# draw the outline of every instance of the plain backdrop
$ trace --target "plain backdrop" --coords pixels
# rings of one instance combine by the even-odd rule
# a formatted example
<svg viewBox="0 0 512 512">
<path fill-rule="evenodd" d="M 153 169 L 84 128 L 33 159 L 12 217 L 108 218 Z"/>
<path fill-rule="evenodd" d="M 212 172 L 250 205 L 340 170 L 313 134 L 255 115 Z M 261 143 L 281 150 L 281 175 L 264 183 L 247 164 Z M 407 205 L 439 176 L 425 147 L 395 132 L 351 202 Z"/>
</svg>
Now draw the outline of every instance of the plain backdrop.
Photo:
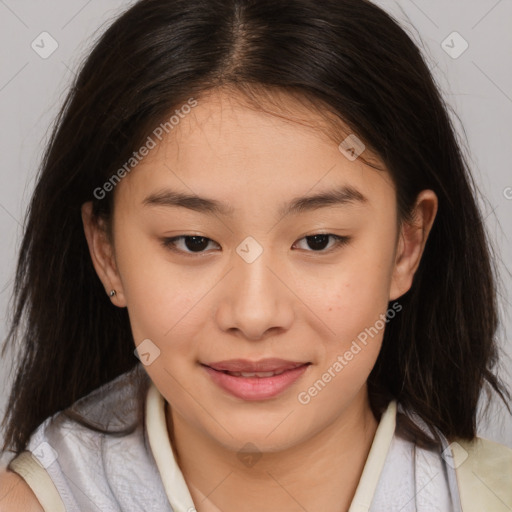
<svg viewBox="0 0 512 512">
<path fill-rule="evenodd" d="M 498 336 L 504 355 L 500 371 L 508 385 L 512 388 L 512 366 L 511 277 L 506 271 L 512 267 L 512 128 L 512 0 L 379 0 L 378 4 L 393 14 L 421 47 L 447 102 L 458 115 L 452 118 L 468 149 L 472 170 L 482 194 L 481 206 L 500 261 L 504 294 L 500 299 L 502 320 Z M 94 40 L 116 16 L 134 2 L 123 0 L 47 0 L 43 2 L 24 0 L 0 0 L 0 159 L 0 310 L 4 316 L 0 326 L 0 340 L 4 339 L 7 331 L 8 309 L 25 211 L 34 186 L 34 180 L 50 126 L 61 104 L 70 81 Z M 496 401 L 488 418 L 479 421 L 479 434 L 512 447 L 512 418 L 506 414 L 503 405 Z M 0 362 L 0 411 L 3 417 L 10 380 L 10 359 Z"/>
</svg>

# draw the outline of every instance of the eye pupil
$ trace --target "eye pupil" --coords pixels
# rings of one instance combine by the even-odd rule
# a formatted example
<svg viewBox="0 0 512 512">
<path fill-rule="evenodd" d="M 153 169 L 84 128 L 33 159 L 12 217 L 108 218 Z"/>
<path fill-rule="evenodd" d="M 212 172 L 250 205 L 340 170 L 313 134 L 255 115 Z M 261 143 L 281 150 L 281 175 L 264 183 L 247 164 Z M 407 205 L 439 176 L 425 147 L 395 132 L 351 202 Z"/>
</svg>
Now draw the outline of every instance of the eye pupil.
<svg viewBox="0 0 512 512">
<path fill-rule="evenodd" d="M 325 234 L 316 234 L 318 235 L 307 236 L 306 238 L 308 242 L 309 247 L 316 250 L 323 250 L 328 245 L 329 237 L 331 235 Z"/>
<path fill-rule="evenodd" d="M 210 243 L 217 244 L 211 239 L 203 236 L 195 235 L 183 235 L 175 237 L 162 239 L 162 243 L 165 248 L 178 253 L 192 255 L 203 253 L 208 254 L 206 250 Z M 349 242 L 350 237 L 344 236 L 340 236 L 328 233 L 319 233 L 302 237 L 299 241 L 302 243 L 306 242 L 310 249 L 301 249 L 307 252 L 317 252 L 323 254 L 329 254 L 338 248 L 340 248 Z M 334 242 L 333 247 L 328 247 L 331 237 Z"/>
<path fill-rule="evenodd" d="M 206 237 L 194 236 L 188 236 L 183 239 L 187 248 L 191 251 L 197 250 L 199 252 L 203 250 L 207 247 L 209 238 L 208 240 Z M 192 244 L 190 241 L 193 240 Z"/>
</svg>

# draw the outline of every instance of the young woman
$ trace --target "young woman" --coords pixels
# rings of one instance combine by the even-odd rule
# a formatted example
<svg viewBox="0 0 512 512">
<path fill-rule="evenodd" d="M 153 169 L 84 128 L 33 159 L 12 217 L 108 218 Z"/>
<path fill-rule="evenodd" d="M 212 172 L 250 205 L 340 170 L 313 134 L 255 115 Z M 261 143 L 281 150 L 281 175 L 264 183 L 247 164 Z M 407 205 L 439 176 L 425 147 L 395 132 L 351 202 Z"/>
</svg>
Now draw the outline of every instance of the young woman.
<svg viewBox="0 0 512 512">
<path fill-rule="evenodd" d="M 8 340 L 20 342 L 21 355 L 4 422 L 5 446 L 15 454 L 0 480 L 0 510 L 232 512 L 295 511 L 500 511 L 512 508 L 512 449 L 476 437 L 477 404 L 483 388 L 493 389 L 506 401 L 510 397 L 496 375 L 496 277 L 473 182 L 438 91 L 416 45 L 387 13 L 365 0 L 141 0 L 120 17 L 99 40 L 78 75 L 59 116 L 31 202 L 16 277 L 14 318 Z"/>
</svg>

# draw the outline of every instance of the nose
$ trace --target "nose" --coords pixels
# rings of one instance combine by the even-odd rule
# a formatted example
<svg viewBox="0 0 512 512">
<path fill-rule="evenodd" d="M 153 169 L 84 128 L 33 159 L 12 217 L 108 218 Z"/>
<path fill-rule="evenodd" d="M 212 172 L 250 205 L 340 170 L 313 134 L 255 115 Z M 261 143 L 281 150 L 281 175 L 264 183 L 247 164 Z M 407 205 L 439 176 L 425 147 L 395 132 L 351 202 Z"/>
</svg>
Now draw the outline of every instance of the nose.
<svg viewBox="0 0 512 512">
<path fill-rule="evenodd" d="M 269 251 L 264 251 L 256 260 L 249 262 L 238 256 L 234 256 L 232 269 L 224 278 L 219 294 L 216 298 L 217 307 L 215 316 L 219 328 L 227 332 L 231 331 L 242 337 L 252 341 L 258 341 L 290 329 L 293 322 L 295 309 L 293 287 L 282 267 L 271 261 Z"/>
</svg>

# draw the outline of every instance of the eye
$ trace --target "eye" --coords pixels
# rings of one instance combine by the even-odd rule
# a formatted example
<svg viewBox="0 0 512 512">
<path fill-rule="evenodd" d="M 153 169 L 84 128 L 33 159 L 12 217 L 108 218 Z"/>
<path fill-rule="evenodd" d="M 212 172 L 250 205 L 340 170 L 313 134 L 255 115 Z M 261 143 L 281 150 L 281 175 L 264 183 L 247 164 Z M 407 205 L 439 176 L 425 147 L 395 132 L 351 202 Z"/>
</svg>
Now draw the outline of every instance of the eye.
<svg viewBox="0 0 512 512">
<path fill-rule="evenodd" d="M 216 242 L 206 237 L 194 235 L 182 235 L 170 238 L 163 238 L 161 242 L 163 246 L 175 252 L 187 254 L 203 254 L 211 241 L 218 246 Z M 298 241 L 305 240 L 308 246 L 314 250 L 310 251 L 306 249 L 307 252 L 321 252 L 328 253 L 340 247 L 349 243 L 350 237 L 331 234 L 320 234 L 315 234 L 307 236 Z M 325 246 L 329 243 L 329 238 L 333 239 L 332 245 L 325 251 Z M 177 246 L 181 244 L 181 248 Z"/>
<path fill-rule="evenodd" d="M 168 238 L 164 238 L 160 241 L 164 247 L 169 249 L 175 252 L 179 252 L 187 254 L 202 253 L 207 245 L 208 247 L 208 242 L 212 242 L 214 241 L 206 237 L 194 235 L 182 235 L 176 237 Z M 186 250 L 177 247 L 177 242 L 183 242 L 182 247 L 184 246 Z"/>
<path fill-rule="evenodd" d="M 313 251 L 306 251 L 309 252 L 321 252 L 328 253 L 333 251 L 340 247 L 349 243 L 351 237 L 344 236 L 340 236 L 332 234 L 315 234 L 307 236 L 299 240 L 305 240 L 309 247 L 313 248 Z M 324 250 L 327 242 L 328 244 L 329 237 L 333 239 L 333 243 L 328 250 Z"/>
</svg>

